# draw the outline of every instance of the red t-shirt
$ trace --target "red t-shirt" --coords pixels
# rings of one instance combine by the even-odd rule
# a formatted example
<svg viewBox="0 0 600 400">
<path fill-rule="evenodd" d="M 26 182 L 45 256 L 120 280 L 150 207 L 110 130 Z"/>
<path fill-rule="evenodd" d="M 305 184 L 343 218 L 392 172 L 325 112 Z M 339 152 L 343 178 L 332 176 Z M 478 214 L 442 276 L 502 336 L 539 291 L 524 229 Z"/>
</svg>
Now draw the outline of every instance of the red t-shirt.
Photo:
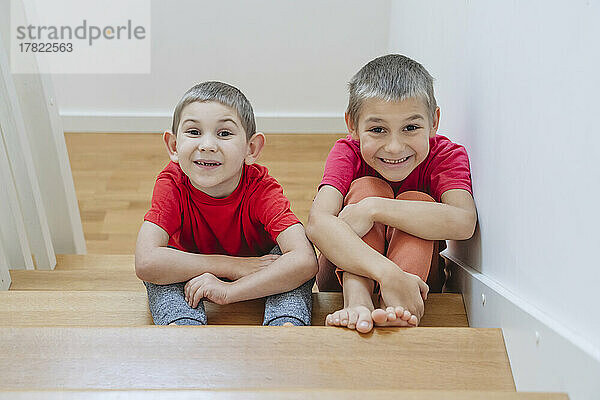
<svg viewBox="0 0 600 400">
<path fill-rule="evenodd" d="M 471 177 L 468 156 L 466 150 L 463 146 L 454 143 L 442 135 L 438 135 L 429 139 L 430 149 L 427 158 L 412 171 L 403 181 L 393 182 L 387 181 L 397 195 L 403 192 L 416 190 L 430 194 L 436 201 L 441 202 L 441 195 L 446 191 L 452 189 L 463 189 L 472 194 Z M 346 196 L 352 181 L 364 176 L 374 176 L 386 180 L 363 160 L 360 150 L 360 143 L 349 135 L 337 141 L 328 155 L 324 171 L 324 175 L 319 188 L 325 185 L 333 186 Z"/>
<path fill-rule="evenodd" d="M 282 188 L 276 180 L 268 174 L 267 168 L 256 164 L 245 165 L 240 183 L 233 193 L 227 197 L 219 199 L 211 197 L 194 187 L 177 163 L 170 162 L 158 176 L 155 185 L 150 209 L 143 219 L 153 223 L 164 229 L 170 237 L 168 245 L 187 252 L 206 254 L 218 254 L 245 257 L 267 254 L 276 244 L 276 238 L 282 231 L 299 222 L 298 218 L 291 212 L 289 200 L 284 196 Z"/>
</svg>

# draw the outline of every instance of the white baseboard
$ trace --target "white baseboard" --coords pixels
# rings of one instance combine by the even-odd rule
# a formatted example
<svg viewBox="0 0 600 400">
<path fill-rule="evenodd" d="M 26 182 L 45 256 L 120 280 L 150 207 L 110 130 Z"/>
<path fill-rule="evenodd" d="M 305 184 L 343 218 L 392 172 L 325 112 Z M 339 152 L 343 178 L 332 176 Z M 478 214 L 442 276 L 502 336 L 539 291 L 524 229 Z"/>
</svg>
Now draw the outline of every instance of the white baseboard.
<svg viewBox="0 0 600 400">
<path fill-rule="evenodd" d="M 572 400 L 600 399 L 600 357 L 598 350 L 587 341 L 552 317 L 531 305 L 495 281 L 466 265 L 445 250 L 441 255 L 451 262 L 447 264 L 451 271 L 450 288 L 463 294 L 470 326 L 480 328 L 502 328 L 516 386 L 519 391 L 567 392 Z"/>
<path fill-rule="evenodd" d="M 94 113 L 72 112 L 60 112 L 65 132 L 112 132 L 161 133 L 169 129 L 172 122 L 172 114 L 150 113 Z M 346 130 L 343 114 L 256 114 L 257 130 L 266 133 L 327 133 L 344 134 Z"/>
</svg>

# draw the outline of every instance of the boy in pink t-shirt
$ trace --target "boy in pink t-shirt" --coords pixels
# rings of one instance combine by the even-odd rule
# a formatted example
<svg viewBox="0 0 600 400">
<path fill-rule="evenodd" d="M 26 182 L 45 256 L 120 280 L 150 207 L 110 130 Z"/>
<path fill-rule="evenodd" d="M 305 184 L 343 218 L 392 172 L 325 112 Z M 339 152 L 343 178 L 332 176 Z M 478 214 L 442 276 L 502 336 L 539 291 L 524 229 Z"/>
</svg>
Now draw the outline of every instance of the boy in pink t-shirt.
<svg viewBox="0 0 600 400">
<path fill-rule="evenodd" d="M 346 327 L 364 333 L 376 326 L 417 326 L 422 316 L 430 283 L 439 292 L 444 279 L 438 266 L 438 240 L 462 240 L 470 238 L 474 232 L 477 216 L 472 194 L 468 155 L 463 147 L 436 133 L 439 125 L 440 110 L 435 101 L 432 78 L 422 65 L 404 56 L 391 54 L 374 59 L 358 71 L 349 84 L 349 102 L 345 117 L 350 136 L 337 141 L 328 157 L 322 181 L 310 212 L 307 234 L 321 252 L 317 284 L 320 290 L 344 290 L 344 308 L 327 316 L 326 325 Z M 375 288 L 379 304 L 374 304 L 371 295 Z"/>
<path fill-rule="evenodd" d="M 150 310 L 156 325 L 203 325 L 207 323 L 202 300 L 224 304 L 265 297 L 264 325 L 311 325 L 311 291 L 317 267 L 314 249 L 306 237 L 303 226 L 290 209 L 290 204 L 278 182 L 269 175 L 266 168 L 255 163 L 265 143 L 265 136 L 256 130 L 254 115 L 250 103 L 236 87 L 220 82 L 203 82 L 188 90 L 175 108 L 172 130 L 164 133 L 163 138 L 171 161 L 157 177 L 151 205 L 138 234 L 135 259 L 136 275 L 145 282 L 148 293 Z"/>
</svg>

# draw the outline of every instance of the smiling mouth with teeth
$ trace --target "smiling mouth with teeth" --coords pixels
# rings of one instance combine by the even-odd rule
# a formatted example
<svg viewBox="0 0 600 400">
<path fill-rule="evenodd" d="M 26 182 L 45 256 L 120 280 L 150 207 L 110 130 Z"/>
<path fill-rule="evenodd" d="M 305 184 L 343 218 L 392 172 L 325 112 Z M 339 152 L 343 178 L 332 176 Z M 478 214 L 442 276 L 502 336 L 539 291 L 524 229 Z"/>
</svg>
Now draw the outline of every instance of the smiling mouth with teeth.
<svg viewBox="0 0 600 400">
<path fill-rule="evenodd" d="M 393 159 L 379 158 L 381 161 L 387 164 L 399 164 L 404 162 L 408 160 L 411 156 L 408 156 L 401 159 Z"/>
<path fill-rule="evenodd" d="M 199 161 L 194 161 L 194 163 L 200 166 L 214 167 L 222 164 L 219 162 L 200 161 Z"/>
</svg>

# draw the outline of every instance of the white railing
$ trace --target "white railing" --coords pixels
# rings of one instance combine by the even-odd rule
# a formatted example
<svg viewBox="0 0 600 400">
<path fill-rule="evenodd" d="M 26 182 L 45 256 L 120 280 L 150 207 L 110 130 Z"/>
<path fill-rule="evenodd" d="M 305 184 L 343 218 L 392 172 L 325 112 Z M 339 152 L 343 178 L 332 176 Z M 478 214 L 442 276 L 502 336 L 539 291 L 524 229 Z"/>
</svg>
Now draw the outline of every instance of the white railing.
<svg viewBox="0 0 600 400">
<path fill-rule="evenodd" d="M 0 287 L 4 289 L 10 281 L 7 269 L 52 269 L 56 266 L 55 250 L 61 253 L 85 253 L 85 242 L 61 123 L 55 103 L 51 81 L 48 76 L 39 74 L 17 75 L 11 74 L 8 58 L 8 39 L 0 34 L 0 243 L 2 250 L 0 260 Z M 37 66 L 37 59 L 32 55 L 31 62 Z"/>
</svg>

